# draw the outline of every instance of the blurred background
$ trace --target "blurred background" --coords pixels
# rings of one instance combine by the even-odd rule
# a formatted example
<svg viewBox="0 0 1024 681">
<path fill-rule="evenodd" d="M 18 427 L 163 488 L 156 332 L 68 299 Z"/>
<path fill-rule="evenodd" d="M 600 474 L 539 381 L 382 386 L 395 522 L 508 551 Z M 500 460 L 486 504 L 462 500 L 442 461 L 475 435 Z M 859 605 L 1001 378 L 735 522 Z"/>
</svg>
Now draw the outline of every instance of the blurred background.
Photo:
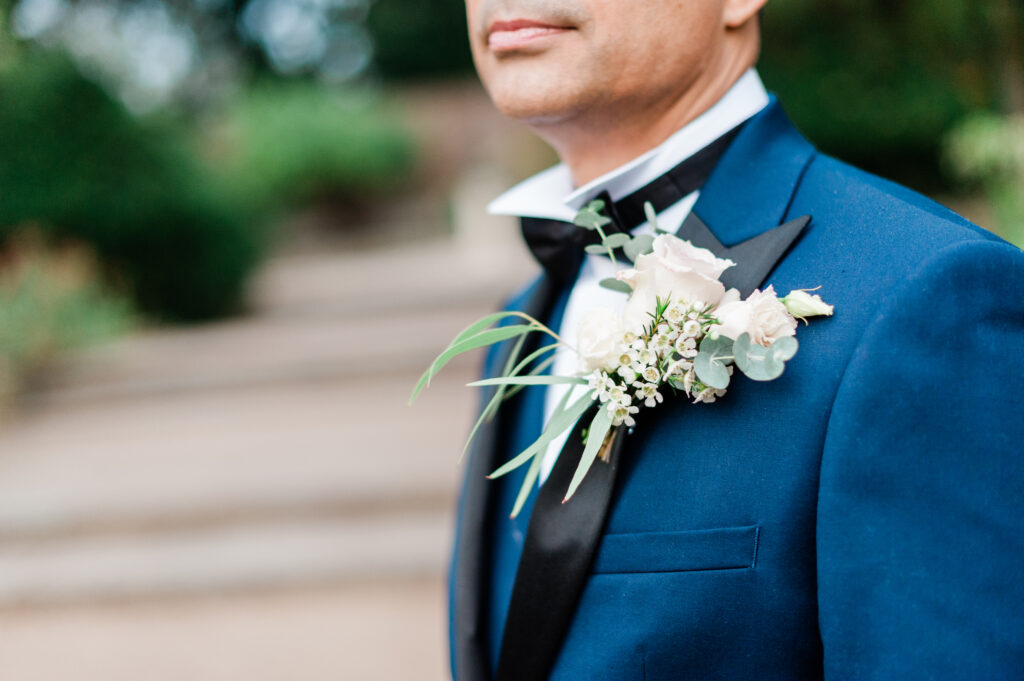
<svg viewBox="0 0 1024 681">
<path fill-rule="evenodd" d="M 458 362 L 410 410 L 405 403 L 419 371 L 468 319 L 484 313 L 535 270 L 511 222 L 484 215 L 487 202 L 513 183 L 554 162 L 553 153 L 522 128 L 497 116 L 471 72 L 461 2 L 448 0 L 0 0 L 0 677 L 5 680 L 444 679 L 448 662 L 443 582 L 461 445 L 470 424 L 473 395 L 461 386 L 477 371 L 475 358 Z M 1017 244 L 1024 244 L 1024 11 L 1016 0 L 772 0 L 764 18 L 763 77 L 807 136 L 826 151 L 924 192 Z"/>
</svg>

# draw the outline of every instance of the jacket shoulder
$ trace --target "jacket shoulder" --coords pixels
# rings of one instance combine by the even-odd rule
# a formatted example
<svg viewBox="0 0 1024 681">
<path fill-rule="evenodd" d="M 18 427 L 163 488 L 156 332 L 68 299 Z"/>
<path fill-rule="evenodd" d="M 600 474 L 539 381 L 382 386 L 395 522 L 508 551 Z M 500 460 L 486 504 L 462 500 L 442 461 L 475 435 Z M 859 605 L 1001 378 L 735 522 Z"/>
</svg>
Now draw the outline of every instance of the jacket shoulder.
<svg viewBox="0 0 1024 681">
<path fill-rule="evenodd" d="M 815 217 L 823 213 L 845 224 L 887 233 L 904 241 L 908 239 L 926 241 L 939 248 L 961 241 L 980 240 L 1004 243 L 1002 239 L 944 206 L 908 188 L 865 171 L 823 154 L 818 154 L 808 167 L 798 192 L 804 200 L 809 199 L 827 209 L 815 211 Z"/>
</svg>

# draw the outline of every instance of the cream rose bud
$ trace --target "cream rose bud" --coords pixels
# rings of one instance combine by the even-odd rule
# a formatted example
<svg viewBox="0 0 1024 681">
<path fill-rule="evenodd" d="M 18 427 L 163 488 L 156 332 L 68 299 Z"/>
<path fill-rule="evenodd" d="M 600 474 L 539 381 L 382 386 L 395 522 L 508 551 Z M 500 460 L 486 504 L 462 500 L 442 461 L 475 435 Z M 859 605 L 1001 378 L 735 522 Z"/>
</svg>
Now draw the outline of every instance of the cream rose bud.
<svg viewBox="0 0 1024 681">
<path fill-rule="evenodd" d="M 825 303 L 819 295 L 810 295 L 807 290 L 795 290 L 781 300 L 789 312 L 796 318 L 802 319 L 815 316 L 832 316 L 834 311 L 834 306 Z"/>
<path fill-rule="evenodd" d="M 650 321 L 650 314 L 655 310 L 657 298 L 688 304 L 700 302 L 715 305 L 720 301 L 725 292 L 724 286 L 718 279 L 725 270 L 735 265 L 732 261 L 715 257 L 709 250 L 696 247 L 689 242 L 670 235 L 660 235 L 655 238 L 652 253 L 642 255 L 637 258 L 634 269 L 619 272 L 617 277 L 628 284 L 633 291 L 623 316 L 625 327 L 632 330 L 640 329 Z"/>
<path fill-rule="evenodd" d="M 744 333 L 748 333 L 753 342 L 767 347 L 780 338 L 796 335 L 797 322 L 778 298 L 772 286 L 763 291 L 755 290 L 746 300 L 729 302 L 719 307 L 714 313 L 721 323 L 712 327 L 712 332 L 735 339 Z"/>
<path fill-rule="evenodd" d="M 581 363 L 588 373 L 599 369 L 610 370 L 618 366 L 619 348 L 623 335 L 622 323 L 618 313 L 614 309 L 606 307 L 590 308 L 583 314 L 578 329 L 578 346 Z"/>
</svg>

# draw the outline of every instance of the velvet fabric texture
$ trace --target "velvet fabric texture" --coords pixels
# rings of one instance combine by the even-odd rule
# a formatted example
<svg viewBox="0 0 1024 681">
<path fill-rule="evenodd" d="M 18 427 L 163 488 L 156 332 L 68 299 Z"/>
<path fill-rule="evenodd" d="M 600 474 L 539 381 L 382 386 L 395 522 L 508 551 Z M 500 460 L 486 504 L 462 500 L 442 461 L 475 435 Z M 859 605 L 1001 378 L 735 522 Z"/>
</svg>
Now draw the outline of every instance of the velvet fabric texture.
<svg viewBox="0 0 1024 681">
<path fill-rule="evenodd" d="M 619 480 L 597 556 L 550 678 L 654 681 L 780 679 L 1019 679 L 1024 677 L 1024 275 L 1024 253 L 919 195 L 818 153 L 796 132 L 775 100 L 742 129 L 708 180 L 694 211 L 727 247 L 796 217 L 809 214 L 813 221 L 767 279 L 779 293 L 815 286 L 837 312 L 799 329 L 800 350 L 779 380 L 761 384 L 737 375 L 726 397 L 712 405 L 694 405 L 678 396 L 645 413 L 621 453 Z M 462 492 L 487 496 L 482 538 L 469 533 L 464 510 L 459 515 L 455 544 L 482 540 L 479 563 L 451 571 L 452 669 L 457 681 L 484 681 L 488 671 L 458 664 L 469 649 L 493 671 L 530 507 L 516 520 L 508 519 L 520 474 L 492 482 L 468 475 Z M 489 449 L 472 452 L 501 463 L 532 442 L 542 430 L 542 390 L 530 387 L 500 415 Z M 547 304 L 547 321 L 557 324 L 566 293 L 564 289 Z M 479 582 L 482 593 L 466 607 L 459 584 Z M 508 304 L 514 310 L 546 283 L 541 279 Z M 500 350 L 489 353 L 483 374 L 497 374 Z"/>
</svg>

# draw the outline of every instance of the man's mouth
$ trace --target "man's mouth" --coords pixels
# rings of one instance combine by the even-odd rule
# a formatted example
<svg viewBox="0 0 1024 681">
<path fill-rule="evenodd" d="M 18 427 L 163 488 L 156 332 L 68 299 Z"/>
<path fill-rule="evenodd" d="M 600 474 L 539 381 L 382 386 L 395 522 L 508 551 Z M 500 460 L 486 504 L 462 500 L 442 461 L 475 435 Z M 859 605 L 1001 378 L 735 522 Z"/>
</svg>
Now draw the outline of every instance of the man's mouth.
<svg viewBox="0 0 1024 681">
<path fill-rule="evenodd" d="M 569 26 L 561 26 L 533 20 L 518 19 L 509 21 L 496 21 L 490 27 L 488 33 L 488 45 L 491 51 L 497 53 L 514 51 L 528 46 L 536 42 L 552 37 L 564 34 L 574 29 Z"/>
</svg>

